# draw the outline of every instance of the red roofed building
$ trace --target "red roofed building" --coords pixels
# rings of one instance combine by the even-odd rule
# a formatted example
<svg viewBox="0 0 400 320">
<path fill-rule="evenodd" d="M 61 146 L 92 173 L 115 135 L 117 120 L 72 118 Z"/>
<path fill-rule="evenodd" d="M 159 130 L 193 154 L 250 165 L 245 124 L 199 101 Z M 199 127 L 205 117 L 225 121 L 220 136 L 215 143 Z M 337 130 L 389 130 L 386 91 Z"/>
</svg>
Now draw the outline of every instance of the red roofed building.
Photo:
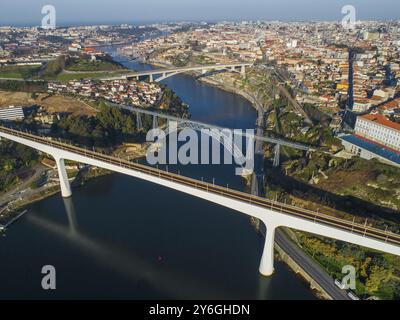
<svg viewBox="0 0 400 320">
<path fill-rule="evenodd" d="M 84 47 L 83 52 L 90 54 L 91 53 L 95 53 L 95 49 L 88 47 L 86 48 L 85 49 Z"/>
<path fill-rule="evenodd" d="M 366 115 L 357 117 L 355 129 L 355 134 L 360 136 L 371 140 L 395 150 L 400 151 L 400 124 L 391 121 L 387 119 L 384 115 L 380 114 L 370 114 Z"/>
<path fill-rule="evenodd" d="M 397 98 L 393 100 L 384 104 L 385 105 L 380 106 L 380 110 L 384 112 L 385 113 L 390 113 L 394 112 L 395 109 L 399 109 L 400 107 L 400 98 Z"/>
</svg>

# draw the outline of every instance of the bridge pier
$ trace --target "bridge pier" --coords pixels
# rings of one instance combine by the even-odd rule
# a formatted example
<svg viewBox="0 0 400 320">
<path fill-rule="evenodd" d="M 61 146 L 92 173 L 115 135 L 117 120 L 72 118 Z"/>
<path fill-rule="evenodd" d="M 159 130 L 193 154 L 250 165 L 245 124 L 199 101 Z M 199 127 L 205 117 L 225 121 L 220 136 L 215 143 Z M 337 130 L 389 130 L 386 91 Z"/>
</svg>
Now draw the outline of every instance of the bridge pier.
<svg viewBox="0 0 400 320">
<path fill-rule="evenodd" d="M 260 265 L 259 270 L 260 273 L 264 276 L 270 276 L 273 274 L 274 270 L 274 242 L 276 226 L 268 224 L 265 224 L 267 229 L 266 234 L 264 247 Z"/>
<path fill-rule="evenodd" d="M 279 167 L 280 163 L 280 144 L 278 143 L 277 145 L 276 143 L 273 162 L 273 167 Z"/>
<path fill-rule="evenodd" d="M 142 125 L 141 116 L 139 112 L 136 112 L 136 128 L 137 130 L 141 130 L 142 129 Z"/>
<path fill-rule="evenodd" d="M 158 127 L 158 120 L 156 115 L 153 115 L 153 129 L 159 128 Z"/>
<path fill-rule="evenodd" d="M 150 74 L 149 77 L 149 81 L 150 83 L 154 82 L 153 74 Z"/>
<path fill-rule="evenodd" d="M 72 196 L 72 193 L 67 173 L 65 167 L 64 159 L 58 157 L 54 157 L 56 164 L 58 172 L 59 180 L 61 189 L 61 193 L 63 198 L 68 198 Z"/>
<path fill-rule="evenodd" d="M 241 66 L 241 71 L 240 72 L 242 76 L 245 76 L 246 75 L 246 71 L 245 66 Z"/>
</svg>

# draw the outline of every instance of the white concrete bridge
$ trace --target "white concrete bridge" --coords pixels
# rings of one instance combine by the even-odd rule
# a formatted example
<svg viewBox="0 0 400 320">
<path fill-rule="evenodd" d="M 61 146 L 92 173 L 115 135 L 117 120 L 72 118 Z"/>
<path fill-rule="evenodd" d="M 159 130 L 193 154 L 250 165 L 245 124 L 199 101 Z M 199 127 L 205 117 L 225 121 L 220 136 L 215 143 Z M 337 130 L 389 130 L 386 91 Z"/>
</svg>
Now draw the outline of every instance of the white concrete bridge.
<svg viewBox="0 0 400 320">
<path fill-rule="evenodd" d="M 95 166 L 141 179 L 203 199 L 259 219 L 266 225 L 267 231 L 264 248 L 259 269 L 260 273 L 266 276 L 273 274 L 274 254 L 274 240 L 276 227 L 286 227 L 347 242 L 400 256 L 400 235 L 386 230 L 379 229 L 363 224 L 334 217 L 329 215 L 300 208 L 234 190 L 160 170 L 78 147 L 57 141 L 50 138 L 42 137 L 25 132 L 0 126 L 0 137 L 17 142 L 52 156 L 56 160 L 60 181 L 62 196 L 67 198 L 72 195 L 64 164 L 64 159 Z"/>
<path fill-rule="evenodd" d="M 240 72 L 240 74 L 245 75 L 246 70 L 245 68 L 254 64 L 250 63 L 236 63 L 234 64 L 219 64 L 198 66 L 188 67 L 179 67 L 168 69 L 158 69 L 135 72 L 130 73 L 119 76 L 101 78 L 100 80 L 108 81 L 134 78 L 138 80 L 142 77 L 149 77 L 149 81 L 152 82 L 154 81 L 159 82 L 165 79 L 178 74 L 187 72 L 196 71 L 201 71 L 202 74 L 206 74 L 208 71 L 213 70 L 217 71 L 222 70 L 226 70 L 234 72 Z M 159 76 L 156 78 L 154 77 Z"/>
</svg>

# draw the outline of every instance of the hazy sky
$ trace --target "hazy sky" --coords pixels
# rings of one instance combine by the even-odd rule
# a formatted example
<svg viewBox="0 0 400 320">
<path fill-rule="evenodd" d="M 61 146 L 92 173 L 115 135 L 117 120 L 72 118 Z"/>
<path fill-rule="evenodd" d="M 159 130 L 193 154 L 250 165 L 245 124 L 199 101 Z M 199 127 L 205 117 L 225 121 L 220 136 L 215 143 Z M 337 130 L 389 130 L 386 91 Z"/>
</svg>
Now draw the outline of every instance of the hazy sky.
<svg viewBox="0 0 400 320">
<path fill-rule="evenodd" d="M 208 21 L 219 20 L 255 20 L 259 19 L 272 20 L 342 20 L 341 8 L 347 4 L 353 4 L 357 10 L 357 19 L 366 20 L 400 19 L 400 0 L 139 0 L 13 0 L 0 0 L 0 25 L 11 24 L 30 24 L 39 25 L 42 19 L 41 10 L 43 5 L 50 4 L 55 5 L 57 12 L 57 24 L 117 22 L 138 23 L 150 21 L 204 20 Z"/>
</svg>

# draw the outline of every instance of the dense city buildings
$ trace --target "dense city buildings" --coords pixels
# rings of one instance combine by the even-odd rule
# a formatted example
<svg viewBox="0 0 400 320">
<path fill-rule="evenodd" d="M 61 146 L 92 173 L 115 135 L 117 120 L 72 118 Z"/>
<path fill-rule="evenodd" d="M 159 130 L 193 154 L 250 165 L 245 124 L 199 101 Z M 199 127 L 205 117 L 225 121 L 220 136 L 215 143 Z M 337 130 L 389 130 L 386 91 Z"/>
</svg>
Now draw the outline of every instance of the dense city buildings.
<svg viewBox="0 0 400 320">
<path fill-rule="evenodd" d="M 355 128 L 355 134 L 370 139 L 387 147 L 395 150 L 400 151 L 400 124 L 389 121 L 384 115 L 378 114 L 371 114 L 358 117 Z"/>
<path fill-rule="evenodd" d="M 207 191 L 207 197 L 215 187 L 226 204 L 245 199 L 245 205 L 256 206 L 254 199 L 264 206 L 268 199 L 274 199 L 267 208 L 272 214 L 285 215 L 300 213 L 288 240 L 285 231 L 271 241 L 267 256 L 274 256 L 274 239 L 292 252 L 311 281 L 323 277 L 322 294 L 348 299 L 399 298 L 400 263 L 388 254 L 377 254 L 374 247 L 358 248 L 348 239 L 357 235 L 354 226 L 361 226 L 358 232 L 363 242 L 371 230 L 385 248 L 390 237 L 398 238 L 397 214 L 400 207 L 400 186 L 398 177 L 400 164 L 400 21 L 358 21 L 354 29 L 346 29 L 340 22 L 226 21 L 222 22 L 195 22 L 70 26 L 47 29 L 36 27 L 0 27 L 0 122 L 20 129 L 26 140 L 32 134 L 52 152 L 60 143 L 69 153 L 95 157 L 91 166 L 77 165 L 74 156 L 65 167 L 68 173 L 59 175 L 58 168 L 64 166 L 56 153 L 53 161 L 47 153 L 34 151 L 34 155 L 4 139 L 0 140 L 0 148 L 4 153 L 0 160 L 0 211 L 25 199 L 17 188 L 24 182 L 27 196 L 44 198 L 60 189 L 65 198 L 72 195 L 69 180 L 80 186 L 87 180 L 103 176 L 111 181 L 108 170 L 125 174 L 135 165 L 143 169 L 139 178 L 148 179 L 158 169 L 158 179 L 171 178 L 164 186 L 174 183 L 194 191 Z M 151 129 L 173 129 L 171 118 L 178 121 L 177 133 L 185 133 L 184 128 L 225 128 L 255 131 L 259 137 L 254 145 L 255 157 L 253 174 L 242 174 L 244 179 L 228 180 L 228 166 L 218 168 L 211 173 L 204 167 L 191 171 L 191 166 L 158 165 L 149 169 L 143 168 L 149 149 L 160 155 L 164 141 L 153 142 L 145 140 Z M 162 201 L 152 201 L 158 189 L 148 189 L 147 184 L 132 191 L 124 184 L 118 189 L 111 183 L 90 190 L 92 197 L 85 197 L 104 208 L 104 220 L 114 211 L 102 203 L 98 194 L 112 194 L 116 197 L 123 193 L 124 200 L 118 202 L 128 208 L 138 196 L 158 207 L 154 211 L 164 213 L 164 206 L 185 205 L 181 199 L 168 193 Z M 340 283 L 342 266 L 354 264 L 360 277 L 357 289 L 345 291 Z M 157 248 L 144 272 L 154 267 L 157 273 L 164 262 L 164 253 L 171 260 L 173 253 Z M 262 234 L 268 234 L 259 219 L 249 213 L 254 228 Z M 218 137 L 216 146 L 237 152 L 233 144 L 220 146 L 230 137 Z M 328 220 L 332 239 L 327 240 L 320 231 Z M 230 189 L 232 185 L 252 194 L 249 198 Z M 300 229 L 304 218 L 318 229 Z M 171 219 L 170 212 L 160 220 L 181 221 L 179 214 Z M 268 269 L 265 275 L 273 274 L 273 265 L 266 263 Z M 159 219 L 149 213 L 151 223 L 157 224 Z M 191 173 L 197 180 L 186 185 Z M 311 265 L 314 259 L 325 271 Z M 208 214 L 208 209 L 198 209 L 201 215 Z M 3 127 L 3 135 L 9 135 L 9 128 Z M 182 67 L 198 66 L 190 71 Z M 152 211 L 143 205 L 142 212 Z M 231 65 L 243 63 L 241 69 Z M 347 236 L 337 235 L 337 229 Z M 104 158 L 110 161 L 104 166 Z M 232 277 L 229 273 L 228 287 Z"/>
<path fill-rule="evenodd" d="M 7 108 L 0 108 L 0 120 L 11 121 L 16 121 L 24 119 L 24 114 L 23 109 L 22 107 L 18 107 L 10 106 Z"/>
<path fill-rule="evenodd" d="M 345 30 L 339 22 L 308 22 L 296 23 L 252 21 L 239 22 L 203 23 L 179 23 L 133 26 L 125 24 L 116 26 L 81 26 L 60 28 L 49 30 L 33 27 L 18 28 L 14 27 L 0 27 L 0 59 L 4 77 L 11 78 L 14 73 L 9 68 L 15 66 L 34 66 L 38 69 L 44 63 L 62 57 L 67 61 L 84 59 L 88 62 L 65 67 L 57 78 L 66 81 L 48 83 L 49 94 L 79 95 L 90 98 L 103 98 L 108 101 L 136 106 L 151 106 L 159 101 L 162 91 L 157 85 L 140 82 L 119 80 L 111 82 L 97 82 L 89 79 L 73 80 L 73 73 L 83 66 L 85 71 L 90 71 L 90 63 L 108 61 L 101 49 L 102 44 L 121 44 L 119 52 L 125 56 L 158 65 L 162 67 L 249 62 L 275 68 L 282 84 L 289 88 L 300 105 L 312 105 L 332 117 L 331 129 L 337 131 L 348 123 L 339 116 L 341 110 L 348 110 L 357 114 L 379 113 L 387 122 L 399 122 L 398 88 L 397 81 L 400 75 L 400 25 L 395 22 L 358 22 L 355 29 Z M 33 68 L 19 72 L 25 77 L 34 78 L 35 72 L 44 73 L 43 67 L 38 71 Z M 365 130 L 372 130 L 373 123 L 367 123 Z M 103 65 L 92 70 L 105 70 Z M 232 81 L 230 77 L 225 76 L 224 82 Z M 357 131 L 354 125 L 349 129 Z M 91 75 L 83 73 L 82 77 Z"/>
<path fill-rule="evenodd" d="M 77 80 L 64 83 L 50 82 L 48 85 L 48 92 L 51 93 L 78 95 L 91 98 L 103 98 L 108 101 L 115 103 L 122 103 L 135 106 L 147 107 L 157 104 L 155 103 L 161 99 L 162 91 L 160 85 L 153 83 L 140 82 L 124 80 L 104 81 L 95 81 L 89 80 L 75 81 Z"/>
</svg>

